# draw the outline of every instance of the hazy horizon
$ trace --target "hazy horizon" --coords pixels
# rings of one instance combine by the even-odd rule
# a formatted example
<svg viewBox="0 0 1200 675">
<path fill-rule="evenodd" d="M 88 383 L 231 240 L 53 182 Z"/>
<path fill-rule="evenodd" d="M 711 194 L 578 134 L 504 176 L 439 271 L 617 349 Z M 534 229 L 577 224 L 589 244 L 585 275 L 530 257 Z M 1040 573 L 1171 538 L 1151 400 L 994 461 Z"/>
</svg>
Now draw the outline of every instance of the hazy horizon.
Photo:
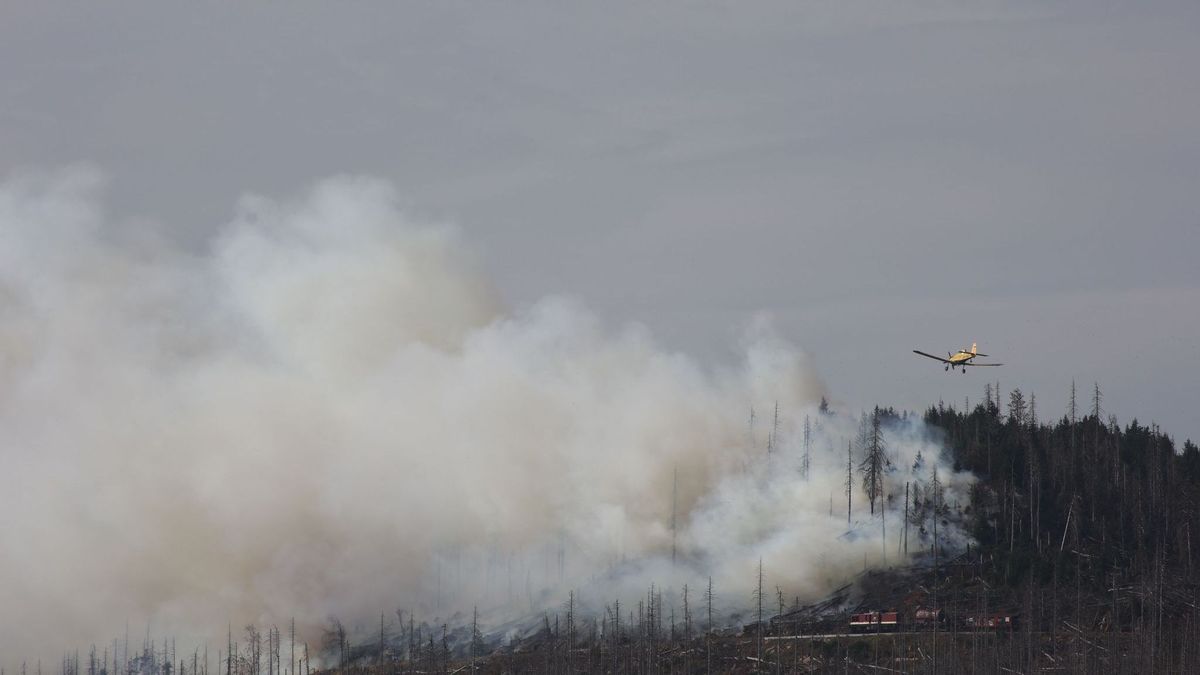
<svg viewBox="0 0 1200 675">
<path fill-rule="evenodd" d="M 1195 409 L 1200 397 L 1200 207 L 1194 186 L 1200 176 L 1200 95 L 1191 70 L 1200 57 L 1195 3 L 1155 2 L 1126 7 L 1083 3 L 842 3 L 561 7 L 537 2 L 492 6 L 454 2 L 423 5 L 293 3 L 287 7 L 149 7 L 129 2 L 70 8 L 21 3 L 0 10 L 0 175 L 90 161 L 110 176 L 109 210 L 161 236 L 197 244 L 228 221 L 240 194 L 292 195 L 333 174 L 367 174 L 389 179 L 414 215 L 460 226 L 510 306 L 527 305 L 549 293 L 577 296 L 610 323 L 641 322 L 665 345 L 707 361 L 732 362 L 737 333 L 757 312 L 771 313 L 781 332 L 811 355 L 821 375 L 840 383 L 834 395 L 855 406 L 885 401 L 909 408 L 981 398 L 987 378 L 1036 394 L 1043 417 L 1064 413 L 1072 379 L 1087 390 L 1096 381 L 1120 422 L 1155 420 L 1178 439 L 1200 437 Z M 948 351 L 976 341 L 1006 367 L 950 376 L 909 350 Z"/>
</svg>

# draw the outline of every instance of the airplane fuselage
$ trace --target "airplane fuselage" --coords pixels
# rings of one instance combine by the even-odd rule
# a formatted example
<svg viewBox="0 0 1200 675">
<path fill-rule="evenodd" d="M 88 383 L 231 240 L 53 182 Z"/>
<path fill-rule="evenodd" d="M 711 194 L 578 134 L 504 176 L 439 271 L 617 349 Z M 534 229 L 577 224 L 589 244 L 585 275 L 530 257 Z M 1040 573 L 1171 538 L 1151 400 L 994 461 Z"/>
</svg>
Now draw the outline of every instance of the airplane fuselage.
<svg viewBox="0 0 1200 675">
<path fill-rule="evenodd" d="M 978 353 L 977 346 L 974 342 L 969 350 L 961 349 L 953 353 L 948 353 L 946 358 L 918 350 L 913 350 L 916 354 L 942 362 L 945 366 L 946 371 L 956 368 L 960 368 L 965 374 L 967 366 L 998 366 L 1003 364 L 995 363 L 975 363 L 974 359 L 979 356 L 988 356 L 985 354 Z"/>
</svg>

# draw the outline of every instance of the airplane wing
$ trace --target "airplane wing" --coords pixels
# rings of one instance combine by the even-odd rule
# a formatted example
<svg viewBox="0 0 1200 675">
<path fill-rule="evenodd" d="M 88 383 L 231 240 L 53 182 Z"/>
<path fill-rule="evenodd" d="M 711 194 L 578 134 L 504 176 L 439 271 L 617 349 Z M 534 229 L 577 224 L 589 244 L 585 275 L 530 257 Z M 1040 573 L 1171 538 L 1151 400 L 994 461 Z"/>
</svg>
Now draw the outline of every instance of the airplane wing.
<svg viewBox="0 0 1200 675">
<path fill-rule="evenodd" d="M 976 363 L 966 362 L 968 363 L 958 364 L 960 365 L 976 367 L 1001 366 L 1004 364 L 1000 363 Z"/>
<path fill-rule="evenodd" d="M 913 350 L 914 353 L 946 363 L 950 363 L 950 361 L 940 357 L 917 350 Z"/>
</svg>

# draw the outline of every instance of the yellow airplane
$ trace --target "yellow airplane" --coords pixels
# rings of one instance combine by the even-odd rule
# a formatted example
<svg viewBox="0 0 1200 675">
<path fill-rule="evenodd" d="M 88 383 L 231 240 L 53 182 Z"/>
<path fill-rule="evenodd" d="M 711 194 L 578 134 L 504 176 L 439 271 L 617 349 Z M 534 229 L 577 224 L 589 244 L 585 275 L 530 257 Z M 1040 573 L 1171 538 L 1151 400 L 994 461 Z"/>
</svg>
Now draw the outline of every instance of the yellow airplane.
<svg viewBox="0 0 1200 675">
<path fill-rule="evenodd" d="M 966 366 L 1001 366 L 1001 363 L 974 363 L 973 360 L 977 357 L 985 357 L 988 355 L 978 353 L 976 343 L 973 343 L 970 350 L 960 350 L 955 353 L 948 353 L 948 358 L 943 358 L 924 352 L 917 350 L 912 350 L 917 354 L 940 361 L 946 364 L 944 370 L 948 371 L 953 368 L 962 367 L 962 372 L 966 373 Z"/>
</svg>

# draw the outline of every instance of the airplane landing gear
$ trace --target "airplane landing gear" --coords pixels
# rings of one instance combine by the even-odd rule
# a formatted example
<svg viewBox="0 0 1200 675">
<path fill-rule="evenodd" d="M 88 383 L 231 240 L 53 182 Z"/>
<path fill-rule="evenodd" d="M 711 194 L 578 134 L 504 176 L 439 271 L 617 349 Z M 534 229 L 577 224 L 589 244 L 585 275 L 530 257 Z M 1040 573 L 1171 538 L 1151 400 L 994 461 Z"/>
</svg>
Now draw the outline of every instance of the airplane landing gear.
<svg viewBox="0 0 1200 675">
<path fill-rule="evenodd" d="M 949 366 L 948 365 L 944 367 L 944 370 L 947 371 L 949 370 Z"/>
<path fill-rule="evenodd" d="M 962 373 L 965 374 L 966 372 L 965 367 L 962 368 Z"/>
</svg>

